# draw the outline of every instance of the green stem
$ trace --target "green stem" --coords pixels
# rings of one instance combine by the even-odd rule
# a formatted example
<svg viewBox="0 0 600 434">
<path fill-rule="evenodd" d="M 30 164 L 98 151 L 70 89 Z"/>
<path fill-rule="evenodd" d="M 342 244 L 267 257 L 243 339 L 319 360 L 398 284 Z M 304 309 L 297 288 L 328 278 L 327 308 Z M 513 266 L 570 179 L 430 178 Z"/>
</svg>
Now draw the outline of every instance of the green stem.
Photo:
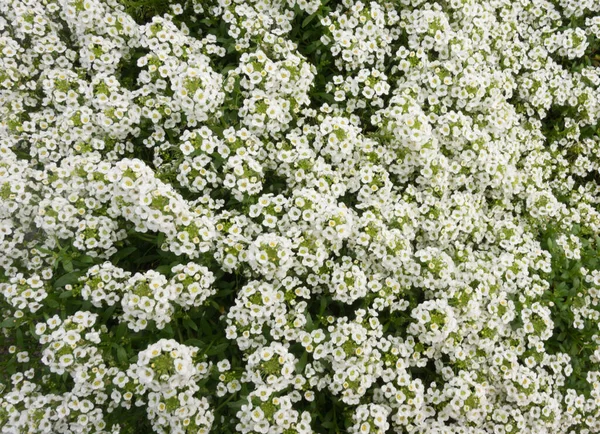
<svg viewBox="0 0 600 434">
<path fill-rule="evenodd" d="M 205 354 L 207 353 L 212 346 L 215 341 L 214 339 L 203 352 Z"/>
<path fill-rule="evenodd" d="M 235 392 L 234 394 L 232 394 L 222 403 L 215 409 L 215 413 L 217 412 L 235 396 Z"/>
<path fill-rule="evenodd" d="M 181 343 L 183 344 L 184 340 L 183 335 L 181 329 L 181 327 L 177 327 L 177 331 L 180 342 Z"/>
</svg>

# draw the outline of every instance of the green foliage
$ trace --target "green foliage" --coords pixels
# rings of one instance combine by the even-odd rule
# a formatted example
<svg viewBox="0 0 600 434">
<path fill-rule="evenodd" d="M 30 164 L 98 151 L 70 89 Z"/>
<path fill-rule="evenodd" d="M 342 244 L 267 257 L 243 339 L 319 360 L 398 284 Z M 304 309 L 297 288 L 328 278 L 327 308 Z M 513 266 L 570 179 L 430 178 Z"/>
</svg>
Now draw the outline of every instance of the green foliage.
<svg viewBox="0 0 600 434">
<path fill-rule="evenodd" d="M 556 239 L 562 233 L 551 227 L 541 234 L 541 245 L 552 254 L 552 271 L 545 276 L 550 285 L 550 289 L 544 295 L 544 299 L 551 307 L 554 324 L 554 334 L 546 343 L 546 349 L 551 355 L 559 352 L 570 355 L 573 371 L 564 387 L 566 389 L 574 389 L 588 397 L 591 391 L 590 386 L 586 379 L 587 372 L 594 370 L 594 365 L 590 359 L 596 347 L 594 342 L 595 330 L 594 324 L 586 321 L 585 328 L 580 329 L 573 326 L 575 320 L 573 309 L 583 305 L 583 296 L 588 293 L 591 285 L 587 283 L 582 270 L 587 270 L 586 274 L 593 270 L 600 270 L 600 237 L 587 231 L 582 231 L 579 225 L 574 225 L 571 231 L 582 242 L 581 259 L 568 259 L 563 250 L 556 243 Z"/>
</svg>

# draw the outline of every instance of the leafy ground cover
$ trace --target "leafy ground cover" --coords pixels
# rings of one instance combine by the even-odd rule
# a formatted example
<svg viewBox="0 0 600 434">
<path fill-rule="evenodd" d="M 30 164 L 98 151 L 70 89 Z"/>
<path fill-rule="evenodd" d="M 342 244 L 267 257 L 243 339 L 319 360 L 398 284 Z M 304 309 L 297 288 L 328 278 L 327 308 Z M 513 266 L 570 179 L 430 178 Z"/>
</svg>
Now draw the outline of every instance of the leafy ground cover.
<svg viewBox="0 0 600 434">
<path fill-rule="evenodd" d="M 157 0 L 4 0 L 0 10 L 0 433 L 495 433 L 600 433 L 600 3 L 593 0 L 401 0 L 365 2 L 350 0 L 190 0 L 185 3 Z"/>
</svg>

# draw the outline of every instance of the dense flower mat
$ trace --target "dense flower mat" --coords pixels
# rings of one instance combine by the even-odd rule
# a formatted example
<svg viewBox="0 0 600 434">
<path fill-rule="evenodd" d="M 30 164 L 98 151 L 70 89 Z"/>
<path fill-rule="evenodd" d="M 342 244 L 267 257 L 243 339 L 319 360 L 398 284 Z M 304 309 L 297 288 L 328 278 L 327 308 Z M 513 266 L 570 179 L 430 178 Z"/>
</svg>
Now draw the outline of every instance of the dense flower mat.
<svg viewBox="0 0 600 434">
<path fill-rule="evenodd" d="M 21 433 L 489 433 L 600 433 L 600 129 L 600 2 L 593 0 L 395 0 L 386 2 L 315 0 L 190 0 L 183 5 L 160 0 L 0 0 L 0 433 Z"/>
</svg>

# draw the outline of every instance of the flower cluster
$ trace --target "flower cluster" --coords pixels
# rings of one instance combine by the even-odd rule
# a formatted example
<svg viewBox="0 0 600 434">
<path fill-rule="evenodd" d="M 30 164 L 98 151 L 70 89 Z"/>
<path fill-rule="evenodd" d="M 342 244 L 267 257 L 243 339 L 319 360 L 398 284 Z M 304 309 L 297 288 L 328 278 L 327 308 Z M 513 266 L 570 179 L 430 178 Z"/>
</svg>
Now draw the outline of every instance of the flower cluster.
<svg viewBox="0 0 600 434">
<path fill-rule="evenodd" d="M 113 306 L 120 301 L 121 313 L 121 319 L 126 322 L 131 329 L 136 330 L 146 329 L 149 321 L 153 321 L 158 329 L 164 328 L 167 323 L 171 322 L 176 307 L 186 310 L 200 306 L 216 291 L 212 286 L 214 275 L 205 267 L 200 266 L 192 262 L 186 265 L 180 264 L 171 269 L 173 276 L 170 280 L 164 275 L 152 270 L 134 275 L 113 265 L 109 261 L 100 265 L 96 265 L 88 269 L 86 275 L 80 278 L 80 292 L 83 299 L 91 301 L 93 305 L 99 308 L 103 306 Z"/>
<path fill-rule="evenodd" d="M 208 433 L 213 423 L 214 417 L 204 396 L 199 398 L 195 396 L 199 388 L 197 382 L 207 375 L 209 367 L 205 362 L 195 363 L 197 349 L 188 347 L 171 340 L 161 340 L 139 353 L 137 362 L 129 367 L 127 373 L 128 379 L 124 380 L 139 383 L 148 400 L 147 409 L 148 416 L 156 433 L 182 433 L 189 432 Z"/>
<path fill-rule="evenodd" d="M 237 82 L 241 90 L 241 95 L 245 98 L 239 112 L 242 124 L 254 132 L 262 135 L 267 134 L 274 134 L 285 130 L 302 108 L 310 103 L 308 95 L 314 79 L 316 71 L 314 66 L 309 64 L 303 56 L 296 52 L 291 51 L 281 55 L 282 59 L 270 59 L 261 49 L 253 53 L 245 53 L 240 57 L 240 66 L 229 74 L 227 88 L 232 90 Z"/>
<path fill-rule="evenodd" d="M 43 346 L 42 361 L 54 373 L 61 374 L 67 371 L 71 373 L 92 367 L 99 358 L 96 344 L 100 344 L 100 332 L 106 332 L 106 327 L 100 326 L 100 330 L 89 330 L 96 324 L 98 315 L 87 312 L 79 312 L 73 316 L 61 321 L 59 317 L 55 316 L 42 323 L 36 324 L 36 334 L 40 336 L 40 342 Z"/>
<path fill-rule="evenodd" d="M 351 71 L 371 64 L 379 69 L 384 68 L 386 57 L 390 55 L 391 45 L 400 35 L 400 30 L 398 26 L 400 17 L 397 10 L 388 3 L 381 5 L 374 1 L 367 4 L 360 2 L 345 2 L 343 7 L 339 7 L 320 21 L 326 30 L 321 39 L 324 43 L 331 46 L 331 52 L 336 58 L 336 66 L 341 70 Z"/>
</svg>

